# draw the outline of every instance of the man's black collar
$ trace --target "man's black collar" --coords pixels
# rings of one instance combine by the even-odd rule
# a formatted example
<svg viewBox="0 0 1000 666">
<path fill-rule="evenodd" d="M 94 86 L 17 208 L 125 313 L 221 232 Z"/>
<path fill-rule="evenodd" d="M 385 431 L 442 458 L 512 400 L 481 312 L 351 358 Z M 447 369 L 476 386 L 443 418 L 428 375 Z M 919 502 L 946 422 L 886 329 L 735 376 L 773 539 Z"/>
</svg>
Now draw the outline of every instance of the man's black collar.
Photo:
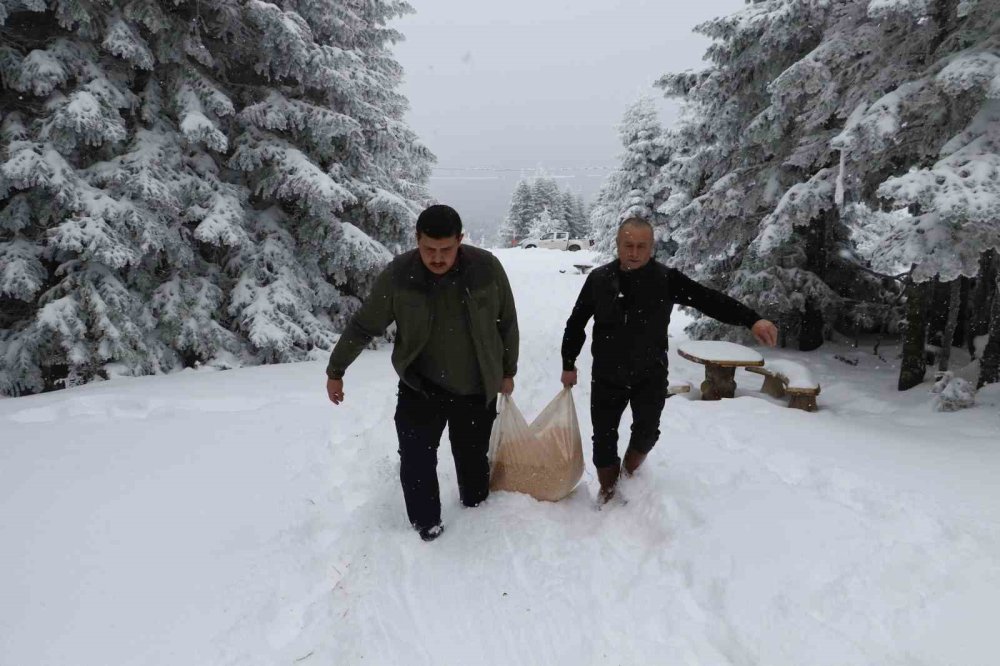
<svg viewBox="0 0 1000 666">
<path fill-rule="evenodd" d="M 641 267 L 636 269 L 623 269 L 620 262 L 616 261 L 616 268 L 619 276 L 624 277 L 632 275 L 633 276 L 642 276 L 651 273 L 653 270 L 655 259 L 651 258 L 648 262 Z"/>
</svg>

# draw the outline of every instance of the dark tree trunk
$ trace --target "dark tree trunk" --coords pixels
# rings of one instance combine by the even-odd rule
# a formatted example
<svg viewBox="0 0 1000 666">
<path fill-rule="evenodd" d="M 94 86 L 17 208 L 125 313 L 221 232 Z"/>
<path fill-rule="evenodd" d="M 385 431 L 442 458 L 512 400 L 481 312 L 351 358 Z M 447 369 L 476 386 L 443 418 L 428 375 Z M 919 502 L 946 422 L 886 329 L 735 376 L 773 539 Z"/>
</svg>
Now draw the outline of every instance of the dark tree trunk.
<svg viewBox="0 0 1000 666">
<path fill-rule="evenodd" d="M 989 338 L 984 351 L 980 366 L 979 387 L 1000 381 L 1000 274 L 994 278 L 993 287 L 993 295 L 989 329 Z"/>
<path fill-rule="evenodd" d="M 927 303 L 933 288 L 933 282 L 911 283 L 907 288 L 907 324 L 903 348 L 903 354 L 898 385 L 898 390 L 903 391 L 923 383 L 926 370 L 926 359 L 925 350 L 927 319 L 926 313 Z"/>
<path fill-rule="evenodd" d="M 824 321 L 822 311 L 814 305 L 810 298 L 806 303 L 805 311 L 802 316 L 799 337 L 799 351 L 812 351 L 820 347 L 824 341 Z"/>
<path fill-rule="evenodd" d="M 806 268 L 826 282 L 829 266 L 829 230 L 836 218 L 838 212 L 834 207 L 811 222 L 805 233 Z M 798 346 L 800 351 L 812 351 L 822 346 L 824 339 L 824 319 L 822 311 L 812 299 L 807 299 L 801 318 L 798 340 Z"/>
<path fill-rule="evenodd" d="M 981 254 L 979 270 L 974 289 L 969 300 L 969 313 L 966 340 L 970 354 L 975 354 L 974 341 L 976 337 L 987 334 L 989 327 L 989 316 L 993 299 L 996 270 L 996 253 L 992 249 Z"/>
<path fill-rule="evenodd" d="M 949 306 L 947 312 L 947 316 L 941 339 L 941 345 L 938 360 L 938 370 L 942 372 L 948 370 L 950 359 L 950 355 L 956 329 L 961 302 L 961 288 L 962 280 L 960 278 L 953 280 L 950 284 L 950 291 Z"/>
<path fill-rule="evenodd" d="M 927 305 L 927 338 L 930 344 L 935 345 L 939 343 L 945 329 L 951 303 L 950 298 L 951 294 L 950 283 L 944 283 L 935 277 Z"/>
<path fill-rule="evenodd" d="M 953 340 L 953 346 L 964 347 L 967 341 L 968 321 L 969 309 L 968 305 L 971 294 L 971 288 L 972 280 L 963 276 L 960 280 L 961 284 L 960 299 L 957 322 Z"/>
</svg>

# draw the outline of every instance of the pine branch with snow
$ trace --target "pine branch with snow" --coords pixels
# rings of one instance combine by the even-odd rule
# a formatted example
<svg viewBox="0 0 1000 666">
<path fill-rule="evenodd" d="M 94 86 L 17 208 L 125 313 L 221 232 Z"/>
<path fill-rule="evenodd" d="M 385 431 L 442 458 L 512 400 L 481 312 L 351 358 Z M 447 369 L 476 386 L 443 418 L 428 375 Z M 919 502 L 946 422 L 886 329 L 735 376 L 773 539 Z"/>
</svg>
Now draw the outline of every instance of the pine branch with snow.
<svg viewBox="0 0 1000 666">
<path fill-rule="evenodd" d="M 595 249 L 602 257 L 611 257 L 615 252 L 616 231 L 621 222 L 631 217 L 637 217 L 649 221 L 654 227 L 657 239 L 662 246 L 670 235 L 666 217 L 659 209 L 670 193 L 661 176 L 661 169 L 666 164 L 670 151 L 670 135 L 663 132 L 657 111 L 651 99 L 641 98 L 627 109 L 618 130 L 623 149 L 618 167 L 608 176 L 599 193 L 590 220 L 595 240 Z"/>
<path fill-rule="evenodd" d="M 164 3 L 148 0 L 121 6 L 39 1 L 3 6 L 0 22 L 0 236 L 0 392 L 17 393 L 36 391 L 115 373 L 143 374 L 208 362 L 216 353 L 243 362 L 297 361 L 328 345 L 392 254 L 412 246 L 413 221 L 428 199 L 425 186 L 433 156 L 402 120 L 407 102 L 398 91 L 402 73 L 389 49 L 400 37 L 387 23 L 409 9 L 405 3 L 388 0 L 359 3 L 325 0 L 284 7 L 262 2 Z"/>
<path fill-rule="evenodd" d="M 715 40 L 707 55 L 712 65 L 702 72 L 665 75 L 658 84 L 683 102 L 681 121 L 672 133 L 671 156 L 661 173 L 670 194 L 658 210 L 667 215 L 679 246 L 673 264 L 741 299 L 754 302 L 785 323 L 814 317 L 826 331 L 840 321 L 862 321 L 850 311 L 892 298 L 871 272 L 914 269 L 916 279 L 974 273 L 979 253 L 996 243 L 995 231 L 975 214 L 989 215 L 995 196 L 984 174 L 995 168 L 986 91 L 995 79 L 997 1 L 929 6 L 925 3 L 852 1 L 841 3 L 793 2 L 755 2 L 736 14 L 706 23 L 698 29 Z M 812 277 L 773 276 L 764 297 L 757 293 L 761 265 Z"/>
</svg>

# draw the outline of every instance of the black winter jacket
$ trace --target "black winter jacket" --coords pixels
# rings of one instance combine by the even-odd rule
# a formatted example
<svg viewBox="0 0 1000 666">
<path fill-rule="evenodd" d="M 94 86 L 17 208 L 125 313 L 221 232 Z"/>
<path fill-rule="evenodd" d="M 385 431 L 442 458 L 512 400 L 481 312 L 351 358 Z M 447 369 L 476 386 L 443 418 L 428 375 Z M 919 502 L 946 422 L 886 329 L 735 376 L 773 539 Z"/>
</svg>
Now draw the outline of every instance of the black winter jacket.
<svg viewBox="0 0 1000 666">
<path fill-rule="evenodd" d="M 760 317 L 756 312 L 725 294 L 700 285 L 677 270 L 652 260 L 641 268 L 631 271 L 621 271 L 617 259 L 595 269 L 589 274 L 566 325 L 561 350 L 564 370 L 572 370 L 586 338 L 585 327 L 590 318 L 594 318 L 592 348 L 593 364 L 592 377 L 622 386 L 631 385 L 654 370 L 667 371 L 668 328 L 672 309 L 675 304 L 692 307 L 724 323 L 751 327 Z"/>
</svg>

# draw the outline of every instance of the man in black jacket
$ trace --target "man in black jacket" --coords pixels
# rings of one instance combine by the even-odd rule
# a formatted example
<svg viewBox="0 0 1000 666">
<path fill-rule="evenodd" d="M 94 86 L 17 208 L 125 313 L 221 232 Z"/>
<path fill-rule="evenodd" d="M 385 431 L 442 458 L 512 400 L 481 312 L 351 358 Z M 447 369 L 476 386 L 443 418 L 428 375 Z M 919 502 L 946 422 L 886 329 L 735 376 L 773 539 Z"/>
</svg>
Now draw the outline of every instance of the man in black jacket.
<svg viewBox="0 0 1000 666">
<path fill-rule="evenodd" d="M 667 394 L 667 363 L 668 329 L 671 311 L 675 304 L 693 307 L 724 323 L 749 327 L 758 342 L 773 347 L 777 341 L 777 330 L 774 324 L 725 294 L 702 286 L 676 270 L 652 260 L 654 237 L 652 226 L 645 220 L 630 217 L 619 227 L 617 239 L 618 259 L 596 269 L 589 274 L 566 325 L 561 351 L 563 363 L 562 384 L 570 387 L 577 383 L 576 361 L 586 337 L 585 325 L 594 316 L 591 414 L 593 429 L 593 459 L 601 486 L 598 499 L 602 504 L 612 498 L 621 472 L 629 476 L 640 466 L 659 437 L 659 421 Z M 630 441 L 623 462 L 618 456 L 618 429 L 624 409 L 631 403 L 633 419 Z"/>
</svg>

